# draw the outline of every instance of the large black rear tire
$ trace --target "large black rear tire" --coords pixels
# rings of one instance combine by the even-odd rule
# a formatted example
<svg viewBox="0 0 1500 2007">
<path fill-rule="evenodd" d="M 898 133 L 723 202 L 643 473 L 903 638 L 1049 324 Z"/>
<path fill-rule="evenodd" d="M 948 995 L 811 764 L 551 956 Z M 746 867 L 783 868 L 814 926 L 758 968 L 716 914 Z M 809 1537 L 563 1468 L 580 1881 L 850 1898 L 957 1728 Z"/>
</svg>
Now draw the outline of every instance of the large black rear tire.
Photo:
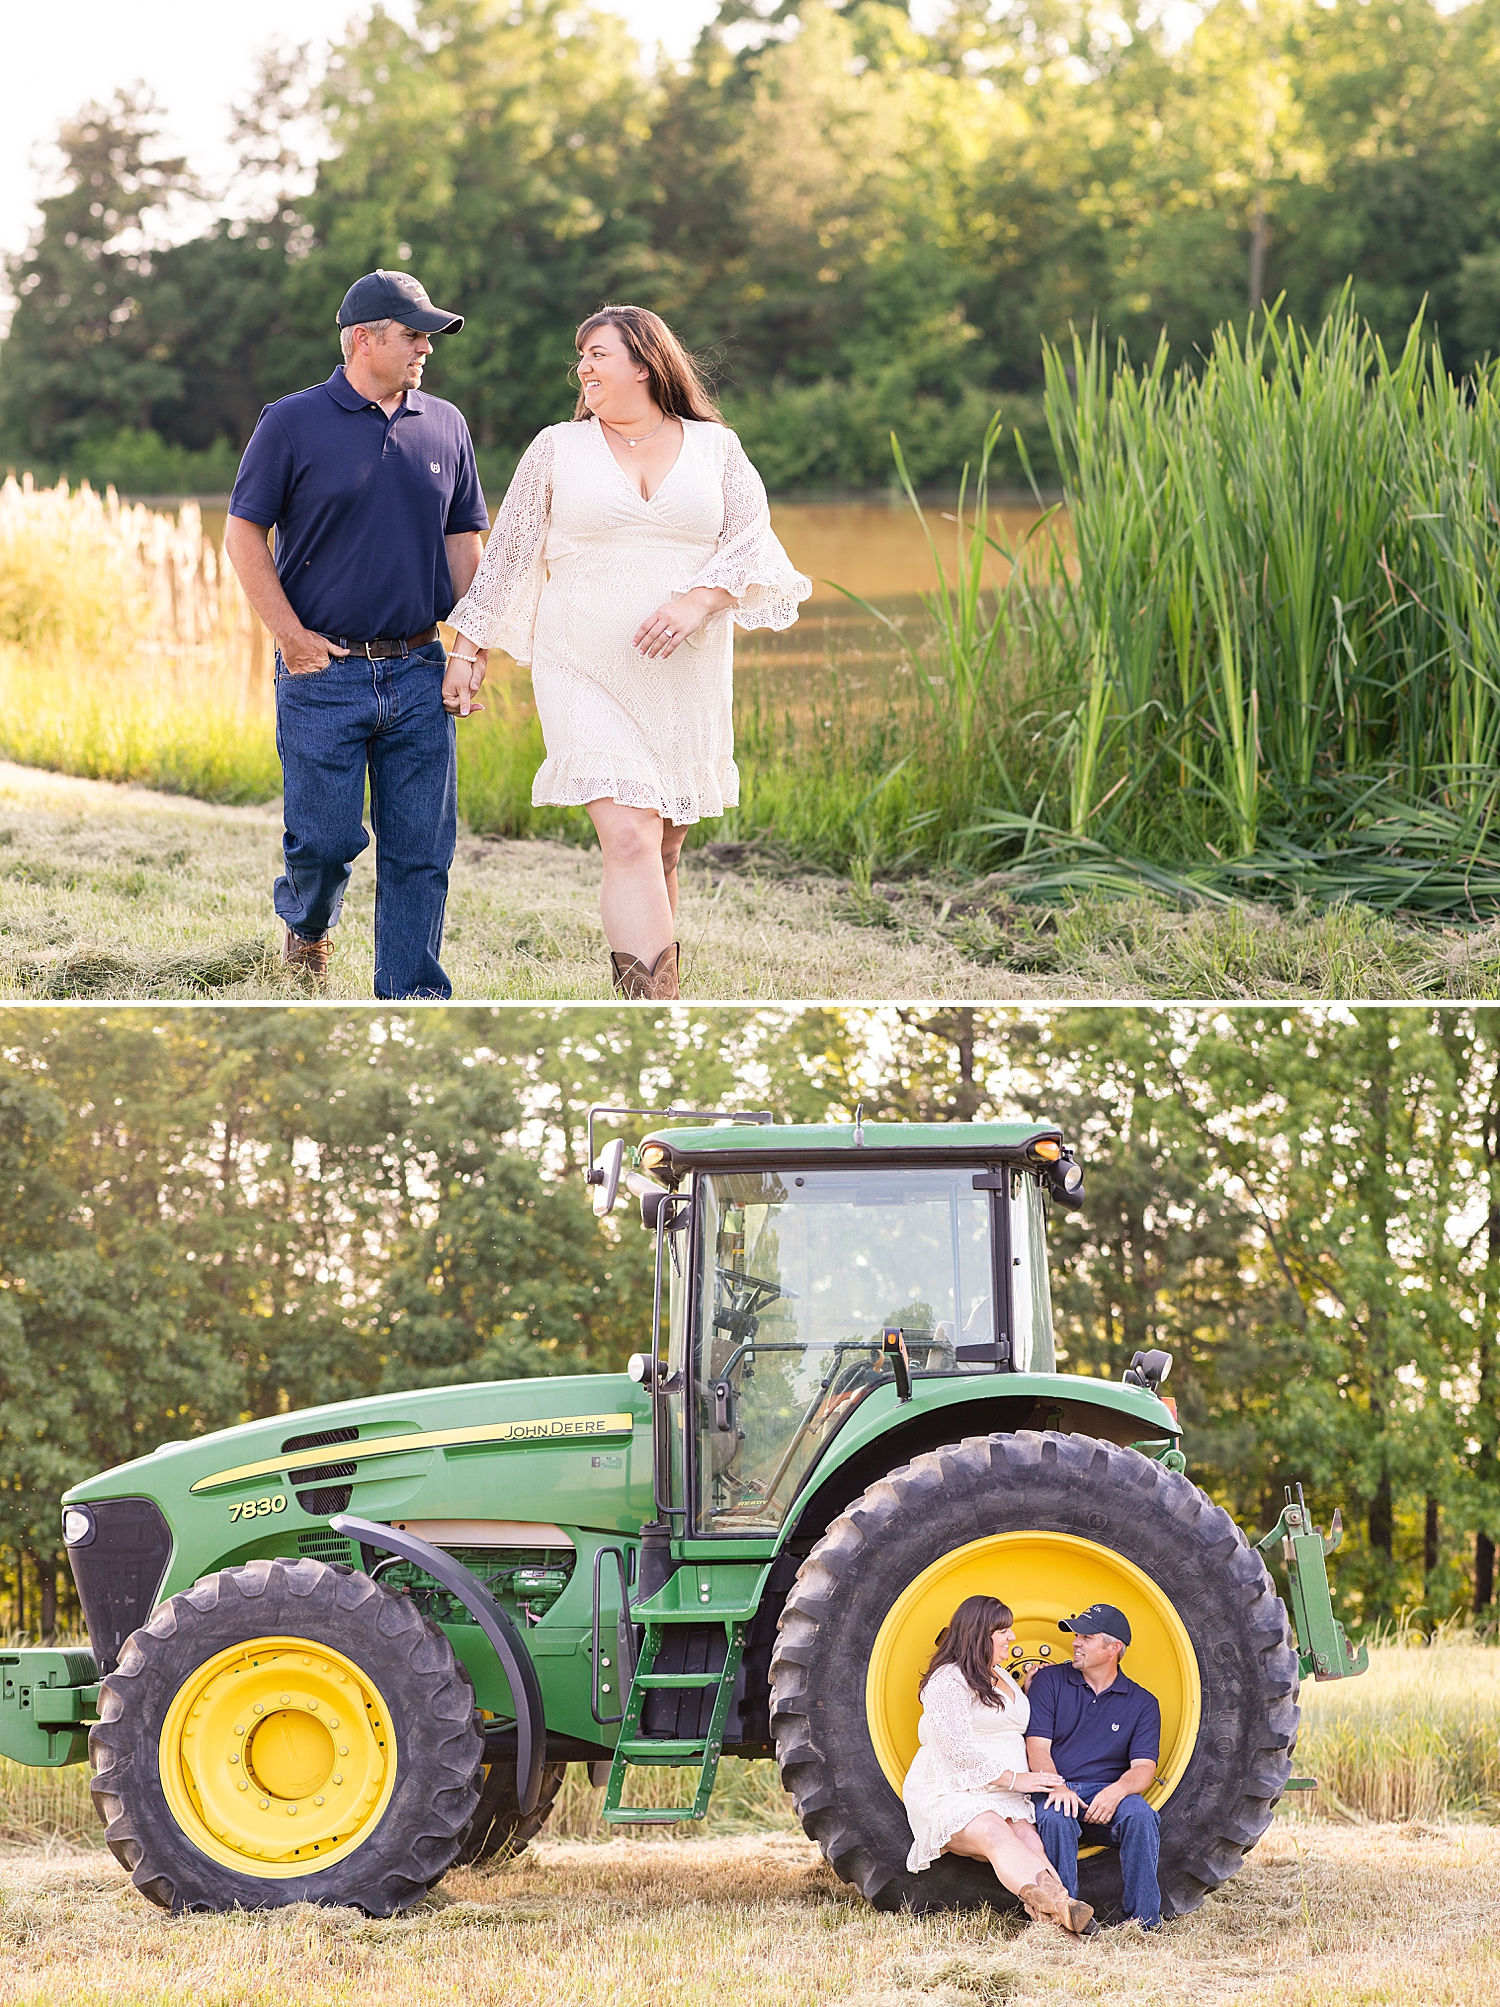
<svg viewBox="0 0 1500 2007">
<path fill-rule="evenodd" d="M 483 1741 L 469 1681 L 444 1634 L 409 1601 L 358 1574 L 314 1561 L 261 1560 L 211 1576 L 159 1606 L 122 1647 L 118 1666 L 102 1684 L 99 1721 L 90 1732 L 91 1788 L 110 1848 L 148 1899 L 171 1911 L 275 1908 L 299 1902 L 354 1906 L 373 1916 L 391 1915 L 420 1897 L 456 1859 L 477 1804 Z M 324 1746 L 334 1766 L 364 1749 L 373 1767 L 367 1810 L 356 1810 L 328 1843 L 329 1860 L 286 1858 L 287 1834 L 323 1845 L 315 1821 L 335 1818 L 342 1771 L 324 1786 L 306 1753 Z M 279 1763 L 284 1774 L 306 1773 L 306 1783 L 280 1800 L 259 1779 Z M 216 1679 L 220 1700 L 200 1708 L 194 1698 Z M 260 1771 L 250 1769 L 260 1734 L 270 1735 Z M 288 1691 L 253 1707 L 268 1681 Z M 254 1803 L 271 1805 L 266 1814 L 255 1831 Z M 222 1817 L 202 1793 L 218 1791 Z M 189 1753 L 172 1774 L 177 1747 Z M 180 1744 L 170 1724 L 184 1722 Z"/>
<path fill-rule="evenodd" d="M 1290 1771 L 1297 1726 L 1297 1665 L 1283 1608 L 1264 1563 L 1226 1513 L 1188 1480 L 1131 1449 L 1058 1433 L 1021 1432 L 971 1439 L 924 1455 L 872 1485 L 832 1523 L 801 1568 L 783 1611 L 772 1666 L 771 1718 L 783 1780 L 805 1827 L 838 1873 L 881 1909 L 1014 1907 L 986 1865 L 947 1855 L 915 1875 L 904 1864 L 912 1840 L 903 1805 L 879 1759 L 867 1713 L 866 1670 L 898 1597 L 944 1557 L 998 1535 L 1059 1535 L 1077 1542 L 1080 1556 L 1109 1549 L 1158 1584 L 1191 1642 L 1202 1712 L 1185 1767 L 1162 1807 L 1160 1881 L 1166 1915 L 1187 1913 L 1233 1873 L 1268 1826 Z M 1080 1893 L 1107 1921 L 1122 1914 L 1118 1856 L 1106 1849 L 1080 1863 Z M 1003 1567 L 996 1570 L 992 1593 L 1006 1596 Z"/>
<path fill-rule="evenodd" d="M 514 1858 L 540 1832 L 552 1812 L 567 1771 L 566 1762 L 543 1766 L 540 1795 L 536 1809 L 530 1814 L 522 1813 L 517 1792 L 515 1761 L 508 1756 L 486 1765 L 479 1801 L 454 1866 L 466 1866 L 495 1857 Z"/>
</svg>

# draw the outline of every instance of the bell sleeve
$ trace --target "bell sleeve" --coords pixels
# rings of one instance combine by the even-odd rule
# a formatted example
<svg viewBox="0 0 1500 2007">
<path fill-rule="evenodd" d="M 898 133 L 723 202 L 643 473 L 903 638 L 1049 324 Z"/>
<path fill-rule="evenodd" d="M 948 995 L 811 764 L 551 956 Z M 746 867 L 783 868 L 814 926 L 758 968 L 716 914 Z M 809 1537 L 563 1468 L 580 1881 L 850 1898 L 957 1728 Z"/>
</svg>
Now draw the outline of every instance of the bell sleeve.
<svg viewBox="0 0 1500 2007">
<path fill-rule="evenodd" d="M 519 462 L 498 513 L 470 590 L 447 616 L 450 625 L 481 648 L 500 648 L 521 665 L 530 663 L 536 614 L 546 574 L 544 553 L 550 516 L 554 454 L 551 429 L 538 435 Z"/>
<path fill-rule="evenodd" d="M 797 621 L 800 603 L 811 595 L 812 580 L 796 571 L 771 527 L 768 503 L 762 480 L 733 431 L 726 430 L 723 477 L 724 523 L 714 555 L 678 589 L 682 594 L 702 587 L 718 587 L 731 593 L 736 605 L 706 622 L 704 631 L 727 615 L 743 629 L 784 629 Z"/>
<path fill-rule="evenodd" d="M 997 1774 L 1002 1774 L 1009 1766 L 1001 1764 L 997 1773 L 994 1754 L 980 1747 L 973 1730 L 973 1709 L 976 1703 L 964 1675 L 955 1665 L 941 1667 L 928 1682 L 922 1696 L 925 1745 L 932 1747 L 952 1777 L 963 1789 L 980 1790 L 993 1784 Z"/>
</svg>

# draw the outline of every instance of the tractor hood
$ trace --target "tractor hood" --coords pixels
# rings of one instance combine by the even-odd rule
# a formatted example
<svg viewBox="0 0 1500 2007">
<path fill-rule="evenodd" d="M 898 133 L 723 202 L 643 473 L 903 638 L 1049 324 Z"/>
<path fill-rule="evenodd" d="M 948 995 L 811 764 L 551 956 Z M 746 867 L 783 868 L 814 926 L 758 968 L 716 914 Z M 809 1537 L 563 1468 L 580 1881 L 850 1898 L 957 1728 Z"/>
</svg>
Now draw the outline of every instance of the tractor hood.
<svg viewBox="0 0 1500 2007">
<path fill-rule="evenodd" d="M 506 1526 L 505 1539 L 526 1543 L 526 1528 L 577 1527 L 633 1534 L 651 1514 L 651 1408 L 642 1390 L 622 1372 L 583 1377 L 498 1381 L 386 1395 L 281 1415 L 161 1448 L 72 1487 L 64 1497 L 64 1537 L 76 1576 L 88 1572 L 88 1546 L 122 1542 L 172 1555 L 169 1567 L 155 1569 L 160 1596 L 172 1596 L 213 1571 L 266 1555 L 358 1559 L 326 1524 L 333 1513 L 454 1527 L 454 1542 Z"/>
<path fill-rule="evenodd" d="M 440 1452 L 445 1459 L 511 1445 L 628 1440 L 637 1424 L 649 1425 L 649 1405 L 638 1386 L 622 1373 L 473 1383 L 406 1394 L 383 1395 L 266 1418 L 184 1441 L 162 1443 L 152 1454 L 112 1468 L 67 1490 L 64 1505 L 139 1492 L 234 1496 L 247 1485 L 299 1475 L 300 1467 L 348 1460 L 386 1480 L 395 1459 L 404 1471 L 411 1456 L 429 1463 Z"/>
</svg>

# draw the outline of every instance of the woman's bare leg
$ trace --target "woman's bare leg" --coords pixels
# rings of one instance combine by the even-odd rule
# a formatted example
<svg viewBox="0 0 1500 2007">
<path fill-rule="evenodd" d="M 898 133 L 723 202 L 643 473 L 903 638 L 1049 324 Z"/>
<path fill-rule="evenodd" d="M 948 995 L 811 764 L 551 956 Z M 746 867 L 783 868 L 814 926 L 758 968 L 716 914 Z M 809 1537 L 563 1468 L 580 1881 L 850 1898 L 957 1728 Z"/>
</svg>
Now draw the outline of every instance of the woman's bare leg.
<svg viewBox="0 0 1500 2007">
<path fill-rule="evenodd" d="M 666 871 L 669 838 L 678 835 L 673 825 L 663 822 L 655 811 L 628 807 L 608 799 L 598 799 L 586 805 L 600 839 L 604 863 L 599 908 L 609 948 L 652 967 L 674 939 L 677 852 L 672 853 L 670 879 Z"/>
<path fill-rule="evenodd" d="M 988 1811 L 969 1823 L 949 1840 L 944 1851 L 987 1861 L 1003 1885 L 1016 1896 L 1029 1889 L 1033 1898 L 1026 1906 L 1034 1917 L 1047 1913 L 1070 1929 L 1079 1930 L 1092 1918 L 1092 1909 L 1069 1898 L 1053 1868 L 1032 1822 L 1008 1820 Z M 1045 1892 L 1040 1910 L 1033 1905 L 1039 1889 Z"/>
<path fill-rule="evenodd" d="M 1045 1852 L 1029 1822 L 1008 1820 L 993 1812 L 986 1812 L 977 1817 L 949 1839 L 943 1851 L 988 1861 L 1000 1881 L 1011 1893 L 1016 1894 L 1037 1880 L 1039 1869 L 1047 1865 Z M 1034 1844 L 1029 1846 L 1022 1833 L 1026 1833 Z"/>
<path fill-rule="evenodd" d="M 660 826 L 662 867 L 674 929 L 678 905 L 678 866 L 688 827 L 662 822 Z"/>
</svg>

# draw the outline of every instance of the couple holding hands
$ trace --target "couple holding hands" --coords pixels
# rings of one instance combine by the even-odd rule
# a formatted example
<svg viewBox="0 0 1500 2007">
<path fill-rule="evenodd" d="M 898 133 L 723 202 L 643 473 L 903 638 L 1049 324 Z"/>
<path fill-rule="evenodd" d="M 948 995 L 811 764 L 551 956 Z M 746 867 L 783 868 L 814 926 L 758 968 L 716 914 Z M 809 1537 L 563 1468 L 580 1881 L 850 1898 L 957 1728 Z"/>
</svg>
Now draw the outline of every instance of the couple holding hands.
<svg viewBox="0 0 1500 2007">
<path fill-rule="evenodd" d="M 1129 1622 L 1117 1607 L 1099 1602 L 1058 1625 L 1073 1636 L 1072 1665 L 1041 1666 L 1019 1683 L 1006 1667 L 1014 1633 L 1012 1611 L 996 1597 L 974 1596 L 964 1600 L 943 1632 L 920 1687 L 919 1749 L 901 1790 L 914 1839 L 907 1868 L 922 1872 L 944 1851 L 986 1861 L 1034 1920 L 1048 1919 L 1079 1935 L 1098 1931 L 1090 1906 L 1078 1900 L 1078 1846 L 1104 1844 L 1119 1849 L 1125 1913 L 1150 1930 L 1161 1924 L 1158 1817 L 1143 1796 L 1156 1775 L 1160 1746 L 1160 1709 L 1155 1697 L 1124 1675 L 1119 1663 L 1132 1637 Z"/>
<path fill-rule="evenodd" d="M 276 641 L 276 728 L 284 779 L 284 869 L 273 890 L 288 964 L 323 979 L 353 860 L 369 843 L 363 815 L 366 778 L 376 842 L 375 995 L 446 1000 L 452 989 L 439 958 L 457 820 L 455 721 L 478 710 L 491 647 L 530 667 L 547 756 L 534 779 L 533 803 L 586 808 L 604 857 L 601 910 L 615 987 L 628 998 L 678 996 L 677 863 L 688 826 L 738 803 L 732 715 L 732 628 L 786 628 L 811 590 L 772 532 L 763 484 L 671 329 L 648 309 L 609 305 L 585 321 L 575 335 L 579 397 L 572 420 L 543 429 L 521 459 L 491 531 L 468 428 L 458 408 L 419 389 L 434 337 L 457 334 L 464 317 L 437 308 L 410 273 L 379 270 L 356 281 L 337 314 L 344 361 L 325 382 L 266 406 L 245 452 L 231 499 L 225 547 L 252 605 Z M 439 620 L 457 633 L 451 656 L 438 638 Z"/>
</svg>

